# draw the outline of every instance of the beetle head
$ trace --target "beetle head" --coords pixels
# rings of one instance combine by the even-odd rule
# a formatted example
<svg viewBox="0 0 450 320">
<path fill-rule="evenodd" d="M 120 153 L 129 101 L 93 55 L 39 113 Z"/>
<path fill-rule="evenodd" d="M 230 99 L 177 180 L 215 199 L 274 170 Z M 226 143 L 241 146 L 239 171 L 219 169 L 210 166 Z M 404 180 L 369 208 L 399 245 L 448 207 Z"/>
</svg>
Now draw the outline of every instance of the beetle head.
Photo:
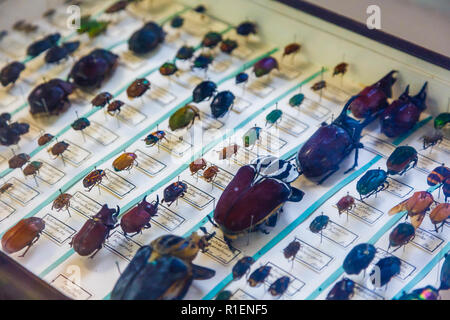
<svg viewBox="0 0 450 320">
<path fill-rule="evenodd" d="M 150 203 L 146 201 L 146 195 L 142 200 L 140 204 L 139 202 L 139 207 L 141 208 L 148 213 L 152 215 L 156 214 L 159 203 L 159 196 L 157 195 L 156 203 L 154 204 Z"/>
<path fill-rule="evenodd" d="M 108 226 L 114 226 L 117 222 L 117 216 L 118 216 L 120 212 L 120 208 L 121 207 L 117 206 L 117 209 L 110 209 L 107 204 L 104 204 L 100 210 L 94 217 L 95 218 L 99 220 L 104 224 Z"/>
<path fill-rule="evenodd" d="M 271 155 L 267 156 L 260 157 L 252 161 L 251 165 L 253 165 L 257 173 L 261 176 L 267 178 L 271 178 L 282 181 L 286 183 L 292 182 L 298 178 L 299 173 L 296 167 L 288 161 L 277 158 Z"/>
</svg>

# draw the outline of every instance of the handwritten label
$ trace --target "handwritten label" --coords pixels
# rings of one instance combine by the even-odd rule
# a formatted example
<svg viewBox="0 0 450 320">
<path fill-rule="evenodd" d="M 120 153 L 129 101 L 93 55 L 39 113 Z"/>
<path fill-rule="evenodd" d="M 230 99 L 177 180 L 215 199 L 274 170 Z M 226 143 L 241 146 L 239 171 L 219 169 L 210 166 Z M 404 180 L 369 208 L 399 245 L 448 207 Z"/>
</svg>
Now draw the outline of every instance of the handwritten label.
<svg viewBox="0 0 450 320">
<path fill-rule="evenodd" d="M 152 157 L 138 149 L 134 152 L 137 156 L 138 161 L 138 165 L 137 168 L 151 176 L 155 176 L 160 172 L 166 168 L 166 165 L 160 161 Z"/>
<path fill-rule="evenodd" d="M 235 292 L 234 292 L 230 299 L 231 300 L 255 300 L 257 299 L 241 289 L 239 289 Z"/>
<path fill-rule="evenodd" d="M 171 153 L 181 157 L 187 151 L 192 147 L 192 144 L 191 144 L 180 138 L 168 132 L 166 132 L 166 134 L 165 139 L 160 140 L 160 141 L 159 145 Z"/>
<path fill-rule="evenodd" d="M 216 237 L 213 237 L 210 241 L 210 245 L 209 245 L 207 250 L 204 254 L 212 258 L 220 263 L 224 265 L 228 264 L 239 255 L 241 251 L 235 248 L 235 251 L 233 252 L 229 249 L 228 245 L 222 240 Z"/>
<path fill-rule="evenodd" d="M 13 207 L 6 203 L 0 200 L 0 222 L 1 222 L 11 216 L 15 211 L 15 210 Z"/>
<path fill-rule="evenodd" d="M 123 197 L 137 187 L 129 181 L 110 170 L 106 168 L 105 172 L 107 178 L 102 179 L 101 186 L 105 188 L 117 196 L 121 198 Z"/>
<path fill-rule="evenodd" d="M 182 224 L 185 220 L 184 218 L 173 211 L 171 210 L 167 207 L 161 204 L 159 204 L 158 209 L 158 214 L 152 218 L 152 221 L 162 228 L 168 231 L 172 231 L 174 230 Z"/>
<path fill-rule="evenodd" d="M 295 260 L 304 264 L 309 267 L 314 271 L 319 272 L 323 270 L 333 259 L 333 257 L 323 252 L 316 248 L 301 240 L 296 238 L 296 240 L 300 241 L 301 245 L 300 249 L 296 255 Z"/>
<path fill-rule="evenodd" d="M 436 167 L 441 165 L 443 163 L 440 163 L 430 158 L 419 153 L 418 156 L 418 162 L 416 168 L 421 171 L 427 174 L 431 173 Z"/>
<path fill-rule="evenodd" d="M 91 125 L 85 129 L 84 128 L 83 133 L 87 135 L 99 143 L 106 146 L 114 142 L 118 137 L 115 133 L 94 121 L 91 121 Z"/>
<path fill-rule="evenodd" d="M 164 106 L 170 103 L 176 99 L 176 97 L 168 91 L 167 90 L 160 87 L 154 86 L 153 86 L 150 91 L 149 98 L 156 101 L 157 102 L 163 106 Z"/>
<path fill-rule="evenodd" d="M 39 192 L 26 184 L 15 178 L 12 178 L 7 182 L 12 184 L 12 187 L 7 190 L 6 192 L 9 196 L 23 204 L 26 204 L 39 195 Z"/>
<path fill-rule="evenodd" d="M 253 152 L 246 148 L 240 147 L 242 148 L 239 148 L 235 156 L 232 157 L 233 161 L 238 164 L 240 165 L 244 165 L 248 164 L 259 155 Z"/>
<path fill-rule="evenodd" d="M 0 90 L 0 104 L 2 107 L 6 107 L 14 103 L 18 98 L 19 97 L 10 94 L 6 92 L 1 92 Z"/>
<path fill-rule="evenodd" d="M 63 178 L 66 174 L 62 171 L 45 162 L 42 160 L 37 160 L 39 161 L 43 164 L 41 168 L 39 169 L 37 177 L 43 181 L 51 185 L 53 185 Z"/>
<path fill-rule="evenodd" d="M 227 56 L 223 56 L 223 55 L 214 59 L 213 64 L 212 62 L 211 70 L 215 73 L 221 73 L 225 71 L 229 68 L 232 63 L 231 59 Z"/>
<path fill-rule="evenodd" d="M 300 111 L 308 115 L 317 120 L 320 120 L 326 117 L 331 111 L 327 108 L 319 103 L 319 102 L 311 100 L 312 99 L 305 98 L 302 104 L 298 107 Z"/>
<path fill-rule="evenodd" d="M 287 133 L 297 137 L 299 136 L 309 128 L 309 125 L 303 122 L 284 112 L 283 113 L 281 120 L 277 125 L 276 123 L 276 127 L 282 130 Z"/>
<path fill-rule="evenodd" d="M 125 237 L 123 233 L 116 230 L 110 236 L 105 243 L 105 247 L 107 248 L 120 257 L 130 262 L 134 256 L 136 252 L 141 246 L 138 242 L 135 241 L 130 238 Z"/>
<path fill-rule="evenodd" d="M 296 78 L 301 75 L 301 71 L 298 64 L 292 63 L 283 62 L 282 61 L 280 70 L 276 72 L 276 76 L 282 78 L 290 80 L 292 80 Z M 293 58 L 295 59 L 295 54 Z"/>
<path fill-rule="evenodd" d="M 357 283 L 355 283 L 354 295 L 352 299 L 353 300 L 384 300 L 384 298 L 375 292 Z"/>
<path fill-rule="evenodd" d="M 66 150 L 62 155 L 63 157 L 73 164 L 77 166 L 78 166 L 85 160 L 89 157 L 91 153 L 85 149 L 70 141 L 66 140 L 67 143 L 69 143 L 69 147 Z"/>
<path fill-rule="evenodd" d="M 394 195 L 398 197 L 403 198 L 407 195 L 414 190 L 414 188 L 399 181 L 395 179 L 388 177 L 387 180 L 389 184 L 389 187 L 385 190 L 387 191 Z"/>
<path fill-rule="evenodd" d="M 203 130 L 214 129 L 218 129 L 222 127 L 223 127 L 224 124 L 220 121 L 216 119 L 215 119 L 210 115 L 206 113 L 200 111 L 200 122 L 201 120 Z"/>
<path fill-rule="evenodd" d="M 102 207 L 102 205 L 96 201 L 87 196 L 81 192 L 77 191 L 73 196 L 70 201 L 70 207 L 87 218 L 89 218 L 93 216 L 99 212 Z"/>
<path fill-rule="evenodd" d="M 146 119 L 146 115 L 142 113 L 135 108 L 129 105 L 124 106 L 126 107 L 121 108 L 121 111 L 117 116 L 120 120 L 132 126 L 134 126 L 140 123 Z"/>
<path fill-rule="evenodd" d="M 221 189 L 225 189 L 226 187 L 233 178 L 234 176 L 233 174 L 227 171 L 220 167 L 218 167 L 219 169 L 219 173 L 218 171 L 217 175 L 213 181 L 213 184 Z"/>
<path fill-rule="evenodd" d="M 231 110 L 239 114 L 240 113 L 246 110 L 251 104 L 252 103 L 239 96 L 236 96 L 236 98 L 232 107 Z"/>
<path fill-rule="evenodd" d="M 265 280 L 265 283 L 270 286 L 273 283 L 278 279 L 284 276 L 288 276 L 290 278 L 290 282 L 285 294 L 292 296 L 301 290 L 301 288 L 306 284 L 290 273 L 284 270 L 273 263 L 268 261 L 267 265 L 272 267 L 268 276 Z"/>
<path fill-rule="evenodd" d="M 416 231 L 414 239 L 411 242 L 413 243 L 424 250 L 429 253 L 433 253 L 436 249 L 444 243 L 444 240 L 421 228 L 417 228 Z"/>
<path fill-rule="evenodd" d="M 52 215 L 47 213 L 43 218 L 45 222 L 45 228 L 43 232 L 52 240 L 59 245 L 63 243 L 72 237 L 77 231 L 71 227 Z"/>
<path fill-rule="evenodd" d="M 248 89 L 254 93 L 256 95 L 263 98 L 268 96 L 268 95 L 276 89 L 271 86 L 265 81 L 259 80 L 255 80 L 251 82 L 251 83 L 248 87 Z"/>
<path fill-rule="evenodd" d="M 383 212 L 376 208 L 370 205 L 355 198 L 355 205 L 353 209 L 348 212 L 357 218 L 358 218 L 369 224 L 372 224 L 376 222 L 379 218 L 383 216 Z"/>
<path fill-rule="evenodd" d="M 89 293 L 89 292 L 73 282 L 65 276 L 63 274 L 59 274 L 51 283 L 54 287 L 60 290 L 68 296 L 74 299 L 81 300 L 88 300 L 93 295 Z"/>
<path fill-rule="evenodd" d="M 133 70 L 136 70 L 140 68 L 146 61 L 146 59 L 144 59 L 136 55 L 131 51 L 130 50 L 126 50 L 121 53 L 121 57 L 120 61 L 124 64 L 129 68 Z"/>
<path fill-rule="evenodd" d="M 181 199 L 182 199 L 193 206 L 200 210 L 204 208 L 214 200 L 214 197 L 194 186 L 183 180 L 183 182 L 187 184 L 189 186 L 188 187 L 185 194 Z"/>
<path fill-rule="evenodd" d="M 203 81 L 202 78 L 201 78 L 194 74 L 190 72 L 180 72 L 179 76 L 174 79 L 175 82 L 181 86 L 187 89 L 191 89 Z"/>
<path fill-rule="evenodd" d="M 323 237 L 328 239 L 333 242 L 345 248 L 354 242 L 358 237 L 356 234 L 334 222 L 330 220 L 326 228 L 322 232 Z M 318 235 L 320 236 L 320 232 Z"/>
<path fill-rule="evenodd" d="M 393 145 L 387 142 L 377 138 L 369 134 L 365 134 L 361 139 L 361 143 L 363 143 L 365 149 L 373 153 L 380 155 L 385 158 L 389 157 L 390 154 L 394 151 L 396 147 Z"/>
<path fill-rule="evenodd" d="M 270 152 L 275 152 L 279 150 L 284 147 L 287 143 L 286 141 L 274 135 L 267 131 L 262 130 L 260 134 L 260 145 L 265 149 Z"/>
</svg>

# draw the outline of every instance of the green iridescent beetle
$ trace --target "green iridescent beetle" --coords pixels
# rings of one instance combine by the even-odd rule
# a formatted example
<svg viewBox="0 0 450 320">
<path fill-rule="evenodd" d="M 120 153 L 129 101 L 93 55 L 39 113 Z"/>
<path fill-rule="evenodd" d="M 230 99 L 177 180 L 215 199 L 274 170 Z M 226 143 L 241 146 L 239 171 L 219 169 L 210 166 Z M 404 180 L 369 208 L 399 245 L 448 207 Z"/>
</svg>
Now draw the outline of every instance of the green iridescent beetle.
<svg viewBox="0 0 450 320">
<path fill-rule="evenodd" d="M 297 107 L 301 105 L 303 103 L 305 96 L 301 93 L 299 93 L 290 98 L 289 103 L 289 105 L 293 107 Z"/>
<path fill-rule="evenodd" d="M 79 34 L 88 33 L 89 37 L 93 38 L 99 35 L 100 33 L 105 32 L 110 22 L 108 21 L 99 21 L 95 19 L 91 19 L 91 17 L 89 16 L 83 16 L 80 20 L 80 27 L 77 31 Z"/>
<path fill-rule="evenodd" d="M 271 126 L 277 123 L 281 118 L 283 113 L 281 110 L 277 109 L 276 109 L 272 111 L 266 116 L 266 127 L 269 123 Z"/>
<path fill-rule="evenodd" d="M 441 113 L 435 118 L 434 123 L 434 128 L 438 130 L 444 128 L 450 121 L 450 113 Z"/>
<path fill-rule="evenodd" d="M 192 126 L 196 118 L 200 119 L 200 113 L 198 109 L 194 106 L 190 105 L 185 105 L 185 106 L 179 109 L 174 113 L 173 113 L 169 119 L 169 126 L 172 131 L 183 128 Z"/>
</svg>

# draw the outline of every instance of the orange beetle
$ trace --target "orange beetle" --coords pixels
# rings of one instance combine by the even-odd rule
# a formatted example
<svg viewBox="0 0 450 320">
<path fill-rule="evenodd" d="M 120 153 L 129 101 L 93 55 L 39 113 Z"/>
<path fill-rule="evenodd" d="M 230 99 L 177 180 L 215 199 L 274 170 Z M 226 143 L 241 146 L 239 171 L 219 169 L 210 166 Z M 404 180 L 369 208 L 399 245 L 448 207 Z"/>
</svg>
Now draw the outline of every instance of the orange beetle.
<svg viewBox="0 0 450 320">
<path fill-rule="evenodd" d="M 220 170 L 219 169 L 218 167 L 213 165 L 214 166 L 211 166 L 207 169 L 205 170 L 203 174 L 203 178 L 208 182 L 212 182 L 215 178 Z"/>
<path fill-rule="evenodd" d="M 113 166 L 115 171 L 130 170 L 132 169 L 135 163 L 136 163 L 137 166 L 137 160 L 136 162 L 137 155 L 134 153 L 123 153 L 113 161 Z"/>
<path fill-rule="evenodd" d="M 201 170 L 203 170 L 207 167 L 207 163 L 206 162 L 203 158 L 199 158 L 190 163 L 189 168 L 192 175 L 196 173 Z"/>
<path fill-rule="evenodd" d="M 432 223 L 433 223 L 435 227 L 435 231 L 438 232 L 440 227 L 442 230 L 448 218 L 450 217 L 450 204 L 448 203 L 440 203 L 431 211 L 430 215 L 430 219 Z M 440 222 L 441 224 L 439 227 L 437 226 Z"/>
<path fill-rule="evenodd" d="M 407 211 L 409 217 L 411 217 L 411 223 L 416 229 L 419 227 L 423 220 L 427 211 L 431 208 L 430 207 L 434 202 L 433 196 L 429 192 L 425 191 L 420 191 L 414 193 L 411 197 L 405 200 L 389 210 L 389 215 L 393 215 L 403 211 Z"/>
<path fill-rule="evenodd" d="M 22 219 L 14 226 L 7 231 L 6 231 L 1 240 L 3 250 L 9 254 L 19 251 L 26 247 L 28 248 L 25 251 L 20 257 L 24 257 L 30 248 L 39 238 L 41 233 L 45 227 L 45 222 L 43 219 L 36 217 L 29 217 L 31 218 Z"/>
</svg>

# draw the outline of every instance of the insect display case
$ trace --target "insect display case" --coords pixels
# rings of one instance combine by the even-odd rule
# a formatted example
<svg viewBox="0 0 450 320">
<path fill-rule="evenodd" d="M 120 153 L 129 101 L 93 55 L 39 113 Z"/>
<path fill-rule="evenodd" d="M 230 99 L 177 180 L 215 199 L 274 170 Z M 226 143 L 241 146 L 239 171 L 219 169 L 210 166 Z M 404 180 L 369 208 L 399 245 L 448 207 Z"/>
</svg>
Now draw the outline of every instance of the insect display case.
<svg viewBox="0 0 450 320">
<path fill-rule="evenodd" d="M 179 298 L 196 299 L 398 299 L 409 293 L 416 298 L 428 284 L 428 296 L 444 297 L 448 286 L 448 210 L 449 101 L 449 58 L 378 31 L 369 32 L 360 24 L 301 1 L 195 1 L 145 0 L 136 2 L 90 1 L 81 4 L 81 27 L 76 30 L 64 28 L 66 3 L 34 20 L 40 33 L 9 29 L 0 43 L 2 67 L 17 59 L 21 64 L 8 73 L 0 92 L 2 143 L 0 147 L 1 204 L 0 229 L 6 269 L 31 277 L 40 285 L 26 289 L 21 297 L 57 298 L 55 291 L 73 299 Z M 8 276 L 10 285 L 20 287 L 20 275 Z M 131 271 L 143 281 L 126 280 Z M 178 284 L 176 291 L 167 290 L 173 282 Z M 32 53 L 26 48 L 37 41 Z M 175 265 L 177 272 L 166 274 Z"/>
</svg>

